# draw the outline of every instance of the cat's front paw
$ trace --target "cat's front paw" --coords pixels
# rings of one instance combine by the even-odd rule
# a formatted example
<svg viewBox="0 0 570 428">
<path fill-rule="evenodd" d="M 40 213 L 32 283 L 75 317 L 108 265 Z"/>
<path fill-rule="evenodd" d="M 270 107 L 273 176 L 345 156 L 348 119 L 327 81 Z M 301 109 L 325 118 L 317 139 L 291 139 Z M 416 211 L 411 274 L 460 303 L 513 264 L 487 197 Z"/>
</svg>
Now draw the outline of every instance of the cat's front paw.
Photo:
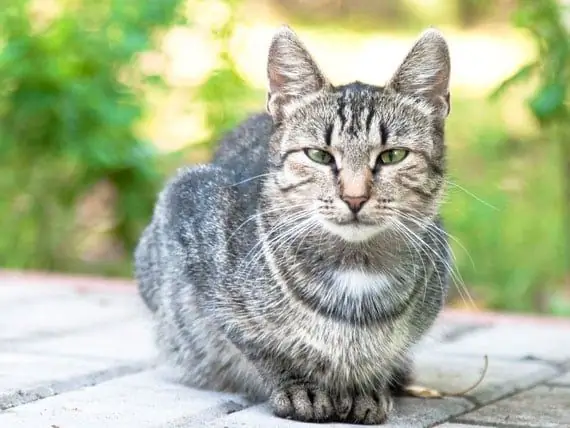
<svg viewBox="0 0 570 428">
<path fill-rule="evenodd" d="M 389 414 L 393 408 L 393 399 L 389 391 L 387 390 L 371 394 L 359 395 L 350 398 L 346 398 L 336 405 L 338 414 L 342 416 L 343 421 L 356 424 L 371 425 L 383 424 L 387 419 Z"/>
<path fill-rule="evenodd" d="M 271 394 L 270 403 L 274 414 L 279 417 L 308 422 L 323 422 L 332 420 L 335 413 L 335 408 L 329 395 L 317 386 L 301 384 L 294 384 L 277 389 Z"/>
</svg>

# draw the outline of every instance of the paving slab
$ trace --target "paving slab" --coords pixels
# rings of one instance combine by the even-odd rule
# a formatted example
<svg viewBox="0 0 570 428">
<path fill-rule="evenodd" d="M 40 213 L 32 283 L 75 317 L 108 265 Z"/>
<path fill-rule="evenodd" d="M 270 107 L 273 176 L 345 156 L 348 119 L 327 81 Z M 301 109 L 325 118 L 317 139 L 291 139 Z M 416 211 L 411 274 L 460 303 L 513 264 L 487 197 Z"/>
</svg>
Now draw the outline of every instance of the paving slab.
<svg viewBox="0 0 570 428">
<path fill-rule="evenodd" d="M 491 328 L 479 330 L 463 336 L 456 340 L 441 344 L 437 350 L 458 354 L 485 355 L 516 359 L 539 359 L 553 362 L 562 363 L 570 360 L 570 329 L 568 325 L 539 325 L 528 322 L 520 324 L 498 324 Z"/>
<path fill-rule="evenodd" d="M 0 352 L 0 409 L 5 409 L 23 403 L 55 394 L 60 392 L 95 383 L 110 376 L 116 376 L 137 370 L 137 365 L 125 366 L 114 361 L 94 360 L 85 360 L 81 359 L 11 352 Z"/>
<path fill-rule="evenodd" d="M 487 329 L 492 327 L 492 324 L 488 322 L 480 322 L 465 320 L 457 320 L 440 317 L 434 324 L 432 328 L 425 334 L 420 343 L 415 346 L 415 350 L 428 349 L 441 344 L 457 340 L 466 335 L 472 334 L 473 332 Z"/>
<path fill-rule="evenodd" d="M 67 287 L 48 287 L 40 285 L 30 285 L 23 286 L 20 284 L 3 282 L 0 278 L 0 308 L 5 308 L 14 305 L 24 305 L 27 303 L 35 301 L 44 301 L 48 299 L 53 299 L 71 297 L 77 295 L 76 291 Z"/>
<path fill-rule="evenodd" d="M 16 304 L 2 308 L 1 315 L 2 324 L 10 327 L 0 329 L 0 341 L 26 341 L 84 329 L 99 325 L 119 324 L 125 320 L 139 316 L 144 316 L 143 308 L 137 301 L 134 296 L 102 296 L 76 293 L 71 296 L 64 296 L 58 299 L 49 299 L 31 302 L 22 306 Z"/>
<path fill-rule="evenodd" d="M 417 379 L 416 383 L 448 393 L 457 393 L 467 389 L 479 380 L 484 368 L 484 358 L 477 356 L 451 355 L 432 350 L 417 353 L 415 357 Z M 490 402 L 516 391 L 533 386 L 538 383 L 551 379 L 556 376 L 557 370 L 549 365 L 537 362 L 519 361 L 507 361 L 496 358 L 490 357 L 485 375 L 482 381 L 476 388 L 465 395 L 481 404 Z"/>
<path fill-rule="evenodd" d="M 86 387 L 16 407 L 0 414 L 0 427 L 19 428 L 53 427 L 70 428 L 122 428 L 126 427 L 149 428 L 184 426 L 192 426 L 196 423 L 204 422 L 242 408 L 248 404 L 244 400 L 234 395 L 195 390 L 169 381 L 161 370 L 152 370 L 107 381 L 92 387 Z"/>
<path fill-rule="evenodd" d="M 498 425 L 502 424 L 508 426 L 535 428 L 568 428 L 570 424 L 570 389 L 556 387 L 540 386 L 482 408 L 457 418 L 459 422 Z"/>
<path fill-rule="evenodd" d="M 104 326 L 93 329 L 45 339 L 39 338 L 31 342 L 18 343 L 11 348 L 24 351 L 40 353 L 44 355 L 60 355 L 82 357 L 87 359 L 96 358 L 103 358 L 124 361 L 134 361 L 153 360 L 157 355 L 157 350 L 155 344 L 151 321 L 147 319 L 136 319 Z"/>
</svg>

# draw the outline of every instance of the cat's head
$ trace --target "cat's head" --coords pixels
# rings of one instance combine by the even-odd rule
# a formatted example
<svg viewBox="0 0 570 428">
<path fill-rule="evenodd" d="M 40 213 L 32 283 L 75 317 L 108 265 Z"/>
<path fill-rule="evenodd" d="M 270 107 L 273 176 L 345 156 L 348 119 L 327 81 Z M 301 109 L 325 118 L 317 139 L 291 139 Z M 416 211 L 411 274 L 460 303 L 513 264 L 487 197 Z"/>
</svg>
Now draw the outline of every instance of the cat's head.
<svg viewBox="0 0 570 428">
<path fill-rule="evenodd" d="M 275 35 L 269 49 L 268 68 L 269 92 L 266 106 L 277 128 L 271 143 L 271 161 L 275 187 L 271 193 L 296 212 L 304 212 L 315 224 L 348 241 L 365 241 L 388 228 L 396 228 L 403 223 L 418 225 L 437 216 L 445 181 L 444 122 L 450 110 L 449 86 L 450 62 L 447 44 L 441 33 L 434 29 L 424 31 L 386 85 L 382 87 L 356 82 L 342 86 L 334 86 L 328 81 L 295 33 L 288 26 L 282 26 Z"/>
</svg>

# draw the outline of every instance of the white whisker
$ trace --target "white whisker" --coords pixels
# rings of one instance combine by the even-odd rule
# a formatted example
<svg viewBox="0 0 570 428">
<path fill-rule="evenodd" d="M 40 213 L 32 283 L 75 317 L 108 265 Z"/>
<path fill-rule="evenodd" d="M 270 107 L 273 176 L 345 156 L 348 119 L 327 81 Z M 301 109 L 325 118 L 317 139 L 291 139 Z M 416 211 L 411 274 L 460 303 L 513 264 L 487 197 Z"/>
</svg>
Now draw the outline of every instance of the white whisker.
<svg viewBox="0 0 570 428">
<path fill-rule="evenodd" d="M 464 192 L 468 195 L 472 197 L 476 200 L 488 207 L 497 211 L 501 211 L 498 208 L 487 202 L 473 193 L 468 190 L 460 185 L 449 180 L 446 180 L 447 184 L 448 184 Z"/>
</svg>

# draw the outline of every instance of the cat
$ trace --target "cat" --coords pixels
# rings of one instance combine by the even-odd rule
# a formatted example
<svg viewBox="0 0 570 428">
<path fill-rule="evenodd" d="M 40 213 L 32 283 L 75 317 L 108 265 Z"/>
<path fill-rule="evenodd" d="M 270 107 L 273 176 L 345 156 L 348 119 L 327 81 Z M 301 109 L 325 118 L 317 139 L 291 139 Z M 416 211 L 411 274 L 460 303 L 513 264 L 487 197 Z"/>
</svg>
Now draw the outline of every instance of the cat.
<svg viewBox="0 0 570 428">
<path fill-rule="evenodd" d="M 277 30 L 270 44 L 267 66 L 269 88 L 265 113 L 254 114 L 222 137 L 211 164 L 180 168 L 160 191 L 152 219 L 142 234 L 135 252 L 135 274 L 141 295 L 156 321 L 157 344 L 164 355 L 183 372 L 182 381 L 195 387 L 244 394 L 255 403 L 267 399 L 275 416 L 302 421 L 382 424 L 393 408 L 393 399 L 413 378 L 411 349 L 431 327 L 445 302 L 451 268 L 450 251 L 439 211 L 444 191 L 446 164 L 445 160 L 444 125 L 450 111 L 449 83 L 450 63 L 447 41 L 437 29 L 425 29 L 385 87 L 358 82 L 334 87 L 326 78 L 294 31 L 286 24 Z"/>
</svg>

